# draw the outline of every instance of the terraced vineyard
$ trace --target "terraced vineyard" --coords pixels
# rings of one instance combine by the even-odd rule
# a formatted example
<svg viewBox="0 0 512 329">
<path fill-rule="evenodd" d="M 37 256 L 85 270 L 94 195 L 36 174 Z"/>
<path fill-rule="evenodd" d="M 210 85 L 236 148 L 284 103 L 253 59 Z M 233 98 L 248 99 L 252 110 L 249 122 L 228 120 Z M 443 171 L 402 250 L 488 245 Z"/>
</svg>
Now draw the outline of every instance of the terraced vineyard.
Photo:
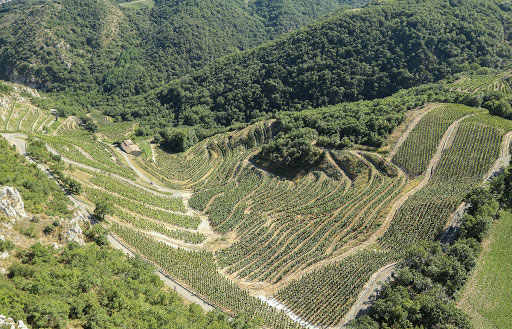
<svg viewBox="0 0 512 329">
<path fill-rule="evenodd" d="M 475 115 L 462 120 L 450 138 L 444 137 L 446 141 L 438 139 L 438 147 L 443 149 L 440 159 L 424 179 L 426 185 L 409 196 L 396 213 L 390 226 L 373 247 L 381 252 L 360 251 L 328 266 L 305 275 L 301 278 L 293 281 L 278 293 L 278 297 L 296 313 L 318 325 L 328 326 L 338 323 L 356 297 L 359 290 L 374 271 L 383 265 L 397 260 L 409 244 L 425 239 L 433 239 L 443 230 L 448 220 L 471 188 L 480 182 L 499 154 L 504 134 L 512 129 L 509 123 L 505 120 L 487 115 Z M 419 148 L 419 135 L 426 140 L 430 138 L 429 133 L 439 136 L 435 129 L 428 127 L 433 121 L 426 115 L 415 129 L 424 130 L 411 133 L 407 139 L 415 140 Z M 459 115 L 453 116 L 453 105 L 440 107 L 435 115 L 445 118 L 450 117 L 453 122 Z M 319 302 L 323 297 L 326 302 L 323 311 L 318 309 Z M 406 141 L 401 147 L 410 149 L 411 142 Z M 458 108 L 463 113 L 470 113 L 470 108 Z M 356 291 L 352 291 L 353 286 L 359 287 Z M 443 123 L 438 119 L 435 124 Z M 358 257 L 365 261 L 357 261 Z M 450 125 L 448 121 L 444 126 Z"/>
<path fill-rule="evenodd" d="M 473 93 L 475 92 L 498 91 L 508 93 L 512 93 L 511 85 L 510 81 L 511 75 L 509 71 L 504 73 L 488 74 L 479 75 L 465 76 L 453 83 L 453 89 L 459 91 L 464 91 Z"/>
<path fill-rule="evenodd" d="M 500 154 L 505 134 L 512 130 L 509 121 L 490 116 L 483 110 L 450 104 L 439 104 L 409 127 L 388 160 L 381 154 L 356 149 L 344 150 L 325 150 L 317 165 L 294 179 L 280 177 L 255 166 L 253 159 L 264 142 L 273 137 L 274 121 L 260 122 L 240 131 L 217 135 L 202 141 L 183 154 L 168 154 L 157 148 L 154 163 L 150 157 L 137 159 L 126 155 L 107 142 L 130 135 L 133 125 L 117 125 L 109 133 L 106 120 L 97 136 L 81 131 L 75 118 L 55 120 L 53 116 L 35 107 L 18 106 L 15 100 L 0 109 L 1 128 L 8 131 L 20 131 L 46 142 L 50 152 L 60 155 L 66 164 L 65 172 L 82 183 L 83 193 L 78 197 L 91 211 L 98 200 L 108 200 L 114 208 L 106 223 L 121 241 L 203 299 L 230 314 L 243 312 L 250 316 L 260 317 L 268 328 L 293 328 L 301 326 L 293 318 L 311 326 L 322 327 L 337 326 L 353 305 L 361 289 L 376 270 L 398 259 L 409 244 L 438 236 L 469 189 L 481 181 Z M 257 296 L 274 297 L 295 315 L 289 317 L 263 301 Z"/>
<path fill-rule="evenodd" d="M 49 130 L 49 126 L 56 124 L 55 116 L 48 111 L 43 110 L 34 106 L 26 99 L 21 96 L 15 97 L 4 97 L 0 106 L 0 131 L 6 131 L 41 132 Z"/>
<path fill-rule="evenodd" d="M 452 104 L 439 107 L 426 115 L 411 132 L 409 136 L 401 146 L 393 158 L 393 162 L 406 171 L 409 175 L 414 176 L 420 175 L 425 171 L 430 160 L 433 157 L 439 143 L 449 126 L 456 120 L 465 116 L 476 112 L 475 109 L 459 105 Z"/>
<path fill-rule="evenodd" d="M 257 168 L 249 161 L 251 152 L 240 145 L 237 152 L 236 143 L 218 139 L 214 145 L 211 140 L 197 147 L 189 153 L 178 156 L 159 154 L 157 165 L 145 165 L 146 169 L 156 175 L 157 168 L 163 168 L 162 173 L 172 173 L 175 177 L 159 175 L 161 179 L 169 181 L 173 187 L 192 188 L 197 192 L 190 201 L 190 205 L 207 215 L 215 231 L 222 234 L 236 234 L 238 240 L 228 247 L 217 252 L 217 259 L 226 274 L 235 279 L 253 282 L 277 283 L 288 276 L 319 261 L 341 253 L 347 248 L 371 235 L 382 221 L 384 207 L 398 196 L 405 183 L 405 176 L 397 170 L 394 176 L 390 176 L 376 168 L 363 154 L 355 152 L 329 152 L 325 154 L 324 166 L 333 170 L 318 168 L 301 178 L 291 181 L 269 174 Z M 262 127 L 259 136 L 264 136 L 266 128 Z"/>
</svg>

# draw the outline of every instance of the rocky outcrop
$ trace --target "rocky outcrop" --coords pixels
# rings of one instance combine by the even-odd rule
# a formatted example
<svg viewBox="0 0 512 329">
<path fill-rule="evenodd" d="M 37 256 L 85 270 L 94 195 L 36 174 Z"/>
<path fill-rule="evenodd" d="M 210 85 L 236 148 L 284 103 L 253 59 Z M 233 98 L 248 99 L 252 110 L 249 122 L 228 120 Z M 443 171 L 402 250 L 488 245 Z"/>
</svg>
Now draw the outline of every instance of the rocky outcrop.
<svg viewBox="0 0 512 329">
<path fill-rule="evenodd" d="M 23 218 L 27 217 L 25 212 L 24 203 L 19 191 L 12 187 L 5 186 L 0 189 L 0 214 L 12 219 Z"/>
<path fill-rule="evenodd" d="M 12 318 L 8 318 L 4 315 L 0 314 L 0 327 L 4 327 L 12 329 L 28 329 L 28 328 L 22 320 L 20 320 L 16 323 Z"/>
<path fill-rule="evenodd" d="M 79 224 L 88 220 L 84 217 L 82 213 L 76 213 L 72 219 L 66 221 L 65 228 L 64 237 L 67 242 L 75 242 L 81 245 L 85 244 L 84 243 L 84 239 L 82 230 Z"/>
</svg>

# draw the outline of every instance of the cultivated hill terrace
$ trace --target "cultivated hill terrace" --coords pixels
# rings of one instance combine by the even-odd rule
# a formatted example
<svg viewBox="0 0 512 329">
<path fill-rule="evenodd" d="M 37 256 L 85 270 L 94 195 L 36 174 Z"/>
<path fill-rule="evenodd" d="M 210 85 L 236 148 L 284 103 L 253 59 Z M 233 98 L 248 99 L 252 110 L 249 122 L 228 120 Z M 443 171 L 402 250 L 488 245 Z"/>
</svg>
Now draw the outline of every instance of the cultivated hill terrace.
<svg viewBox="0 0 512 329">
<path fill-rule="evenodd" d="M 91 211 L 99 200 L 106 200 L 114 206 L 104 223 L 118 240 L 209 303 L 230 314 L 242 313 L 261 317 L 266 325 L 277 328 L 300 327 L 299 321 L 319 327 L 337 326 L 354 303 L 360 291 L 375 271 L 400 259 L 407 246 L 425 239 L 435 239 L 449 223 L 468 191 L 482 182 L 503 152 L 508 152 L 512 125 L 506 120 L 489 115 L 487 110 L 451 103 L 427 102 L 408 112 L 380 149 L 357 146 L 342 150 L 321 147 L 322 152 L 308 170 L 300 172 L 292 178 L 275 174 L 260 166 L 255 158 L 265 144 L 275 138 L 278 120 L 262 121 L 239 131 L 217 135 L 199 142 L 184 153 L 170 154 L 154 145 L 150 146 L 146 157 L 132 157 L 111 144 L 101 131 L 113 123 L 97 114 L 98 134 L 83 131 L 76 117 L 59 118 L 31 103 L 29 98 L 38 97 L 36 92 L 17 85 L 8 85 L 15 88 L 2 96 L 1 121 L 3 131 L 23 133 L 30 140 L 42 140 L 49 154 L 59 155 L 66 166 L 65 173 L 81 183 L 84 191 L 76 197 Z M 474 86 L 503 90 L 503 74 L 485 76 L 466 76 L 445 87 L 462 93 L 474 92 Z M 121 126 L 117 133 L 111 130 L 109 138 L 120 140 L 134 132 L 131 126 Z M 290 317 L 263 301 L 270 300 L 286 305 Z"/>
</svg>

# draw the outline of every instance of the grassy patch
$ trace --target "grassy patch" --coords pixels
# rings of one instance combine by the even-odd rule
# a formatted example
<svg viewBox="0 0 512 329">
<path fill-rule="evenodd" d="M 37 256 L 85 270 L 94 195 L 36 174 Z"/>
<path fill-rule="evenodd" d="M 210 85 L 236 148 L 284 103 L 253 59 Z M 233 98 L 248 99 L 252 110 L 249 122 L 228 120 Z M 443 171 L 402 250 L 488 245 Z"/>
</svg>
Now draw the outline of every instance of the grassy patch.
<svg viewBox="0 0 512 329">
<path fill-rule="evenodd" d="M 504 212 L 499 220 L 493 227 L 489 238 L 484 243 L 484 249 L 480 257 L 475 271 L 469 280 L 461 294 L 459 302 L 459 306 L 470 315 L 475 328 L 485 329 L 488 328 L 512 328 L 512 285 L 509 284 L 512 280 L 512 245 L 509 240 L 512 234 L 512 212 Z"/>
<path fill-rule="evenodd" d="M 151 160 L 153 155 L 152 148 L 151 150 L 151 145 L 146 141 L 142 141 L 138 143 L 138 144 L 142 152 L 142 154 L 143 158 L 147 160 Z"/>
</svg>

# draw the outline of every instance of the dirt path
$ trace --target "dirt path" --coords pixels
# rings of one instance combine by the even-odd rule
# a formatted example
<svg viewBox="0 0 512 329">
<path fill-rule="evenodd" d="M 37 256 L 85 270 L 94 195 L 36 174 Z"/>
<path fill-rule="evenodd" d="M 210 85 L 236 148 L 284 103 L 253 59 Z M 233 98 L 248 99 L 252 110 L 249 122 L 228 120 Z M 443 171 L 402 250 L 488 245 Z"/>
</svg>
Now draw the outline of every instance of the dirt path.
<svg viewBox="0 0 512 329">
<path fill-rule="evenodd" d="M 498 158 L 493 165 L 489 170 L 484 177 L 484 181 L 488 181 L 498 173 L 510 163 L 511 159 L 510 150 L 510 146 L 512 139 L 512 132 L 508 132 L 503 138 L 499 157 Z"/>
<path fill-rule="evenodd" d="M 385 266 L 376 271 L 365 285 L 359 294 L 356 302 L 345 316 L 341 319 L 342 327 L 343 329 L 348 322 L 354 319 L 359 316 L 364 315 L 368 313 L 380 290 L 382 283 L 388 282 L 392 279 L 392 274 L 396 268 L 396 263 L 385 265 Z"/>
<path fill-rule="evenodd" d="M 116 174 L 108 173 L 100 169 L 80 163 L 72 160 L 65 157 L 61 156 L 61 160 L 72 165 L 79 167 L 98 173 L 105 174 L 143 190 L 147 192 L 161 197 L 166 197 L 168 198 L 172 196 L 166 194 L 162 194 L 166 192 L 172 192 L 173 190 L 162 188 L 157 185 L 153 185 L 154 188 L 162 193 L 160 193 L 154 190 L 139 184 L 129 179 Z M 46 146 L 49 152 L 55 155 L 60 155 L 55 149 L 48 145 Z"/>
<path fill-rule="evenodd" d="M 199 232 L 204 234 L 208 237 L 212 238 L 218 236 L 213 230 L 211 226 L 207 216 L 198 212 L 190 207 L 188 200 L 192 197 L 192 192 L 186 191 L 180 191 L 167 188 L 163 187 L 152 180 L 140 169 L 133 163 L 129 155 L 117 149 L 116 151 L 120 153 L 130 168 L 143 180 L 151 185 L 152 187 L 161 192 L 173 193 L 175 197 L 181 198 L 185 207 L 187 215 L 192 215 L 199 216 L 201 222 L 197 230 Z"/>
<path fill-rule="evenodd" d="M 25 113 L 23 115 L 19 120 L 16 126 L 16 130 L 20 131 L 21 129 L 22 124 L 23 122 L 29 114 L 31 111 L 31 109 L 29 108 L 27 108 Z"/>
<path fill-rule="evenodd" d="M 19 133 L 2 133 L 0 135 L 13 145 L 18 149 L 19 153 L 25 156 L 26 154 L 26 141 L 24 141 L 28 138 L 25 134 Z"/>
<path fill-rule="evenodd" d="M 436 152 L 430 162 L 425 172 L 424 177 L 420 183 L 414 188 L 400 198 L 393 206 L 385 221 L 377 233 L 372 236 L 368 241 L 372 240 L 375 241 L 387 231 L 394 217 L 400 208 L 407 200 L 410 197 L 427 185 L 431 178 L 440 160 L 443 153 L 446 149 L 448 145 L 448 142 L 454 131 L 456 131 L 461 122 L 474 114 L 470 114 L 455 121 L 449 126 L 438 145 Z M 359 296 L 357 300 L 349 311 L 342 320 L 341 325 L 337 328 L 345 328 L 346 324 L 354 319 L 358 314 L 371 306 L 372 300 L 371 298 L 372 294 L 364 293 L 364 290 Z M 383 282 L 391 278 L 394 268 L 392 267 L 388 270 L 381 269 L 375 277 L 375 275 L 369 280 L 365 286 L 370 288 L 374 286 L 379 282 Z M 353 254 L 353 252 L 349 251 L 346 254 Z M 362 250 L 357 245 L 358 250 Z M 361 245 L 366 245 L 366 242 Z"/>
<path fill-rule="evenodd" d="M 395 145 L 386 158 L 388 161 L 392 161 L 391 160 L 397 152 L 400 147 L 404 142 L 412 131 L 423 118 L 429 113 L 440 106 L 439 104 L 429 104 L 427 109 L 415 118 L 408 126 L 406 130 L 400 137 Z"/>
<path fill-rule="evenodd" d="M 200 307 L 206 311 L 211 311 L 215 309 L 213 306 L 206 301 L 202 299 L 182 285 L 177 282 L 155 266 L 155 273 L 161 278 L 163 282 L 181 296 L 192 303 L 198 304 Z M 28 137 L 23 134 L 7 133 L 0 135 L 16 146 L 22 155 L 26 157 L 29 162 L 36 163 L 26 153 L 26 141 L 23 139 Z M 112 234 L 109 234 L 107 238 L 113 247 L 132 257 L 138 255 Z M 74 205 L 87 219 L 92 217 L 90 213 L 87 209 L 87 205 L 83 203 L 72 195 L 67 195 Z M 48 175 L 52 179 L 56 179 L 49 170 L 42 165 L 37 163 L 38 168 Z"/>
<path fill-rule="evenodd" d="M 511 160 L 510 147 L 512 140 L 512 132 L 508 132 L 503 138 L 499 157 L 496 160 L 493 165 L 489 170 L 483 177 L 483 182 L 486 182 L 490 180 L 498 174 L 505 168 L 510 164 Z M 464 214 L 469 205 L 463 201 L 459 206 L 454 213 L 450 216 L 450 220 L 439 240 L 444 243 L 451 243 L 458 234 L 459 228 L 461 224 L 460 219 Z"/>
<path fill-rule="evenodd" d="M 157 184 L 157 183 L 148 178 L 145 173 L 132 162 L 129 155 L 115 147 L 116 152 L 121 155 L 131 169 L 144 181 L 152 186 L 157 190 L 163 192 L 172 193 L 175 197 L 179 197 L 185 199 L 189 199 L 193 193 L 187 192 L 170 189 Z"/>
</svg>

